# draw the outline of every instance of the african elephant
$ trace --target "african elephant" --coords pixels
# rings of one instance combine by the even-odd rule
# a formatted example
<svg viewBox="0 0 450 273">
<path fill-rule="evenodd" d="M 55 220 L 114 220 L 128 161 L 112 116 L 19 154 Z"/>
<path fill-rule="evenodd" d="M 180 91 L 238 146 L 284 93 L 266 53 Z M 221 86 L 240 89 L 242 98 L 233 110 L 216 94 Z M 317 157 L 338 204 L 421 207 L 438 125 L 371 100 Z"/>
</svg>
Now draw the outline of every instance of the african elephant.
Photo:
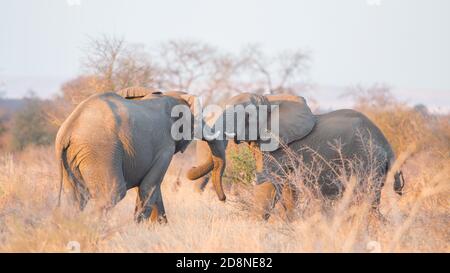
<svg viewBox="0 0 450 273">
<path fill-rule="evenodd" d="M 183 92 L 152 92 L 153 90 L 136 87 L 122 90 L 116 93 L 106 93 L 93 95 L 78 105 L 60 127 L 55 141 L 56 155 L 59 162 L 62 190 L 62 185 L 70 185 L 75 199 L 82 211 L 90 198 L 101 199 L 103 208 L 110 208 L 124 198 L 128 189 L 138 187 L 138 197 L 136 202 L 135 219 L 139 222 L 151 217 L 151 221 L 167 222 L 161 191 L 161 183 L 174 154 L 185 150 L 192 138 L 176 140 L 171 135 L 172 124 L 178 119 L 171 117 L 171 110 L 176 106 L 182 105 L 193 108 L 193 97 Z M 192 119 L 192 111 L 189 115 L 181 118 Z"/>
<path fill-rule="evenodd" d="M 346 169 L 347 162 L 358 161 L 365 172 L 373 165 L 375 181 L 372 185 L 365 185 L 373 194 L 373 208 L 378 211 L 381 191 L 388 173 L 395 159 L 394 153 L 390 145 L 380 129 L 361 113 L 353 110 L 340 110 L 321 115 L 313 115 L 304 98 L 297 96 L 284 94 L 263 96 L 249 93 L 243 93 L 230 99 L 228 105 L 235 105 L 276 106 L 279 111 L 267 114 L 266 122 L 270 124 L 270 115 L 279 115 L 275 118 L 279 123 L 279 135 L 270 137 L 280 144 L 277 149 L 269 152 L 263 152 L 259 147 L 268 140 L 259 135 L 254 139 L 244 139 L 253 149 L 257 164 L 256 187 L 257 204 L 264 219 L 268 219 L 272 209 L 285 191 L 289 174 L 300 166 L 311 166 L 319 160 L 321 167 L 317 171 L 316 187 L 323 196 L 332 199 L 339 197 L 345 188 L 339 180 L 342 170 L 336 170 L 333 166 L 340 164 Z M 192 168 L 187 172 L 187 177 L 192 180 L 205 176 L 213 169 L 212 182 L 216 184 L 222 183 L 219 171 L 226 163 L 225 157 L 213 161 L 207 152 L 203 157 L 203 164 Z M 208 146 L 216 149 L 226 149 L 230 136 L 236 136 L 236 132 L 248 130 L 239 126 L 250 127 L 250 119 L 238 124 L 229 131 L 224 130 L 220 146 Z M 395 177 L 394 190 L 400 194 L 404 183 L 401 174 L 397 173 Z M 226 123 L 227 116 L 225 112 L 219 117 L 213 127 L 225 128 L 222 123 Z M 339 153 L 333 144 L 338 145 L 338 141 L 341 148 Z M 295 199 L 295 192 L 290 191 L 290 195 Z M 374 151 L 368 151 L 369 142 Z M 298 160 L 292 160 L 293 153 Z M 235 142 L 241 142 L 234 137 Z M 280 179 L 285 182 L 279 184 Z M 220 168 L 216 167 L 219 162 Z"/>
</svg>

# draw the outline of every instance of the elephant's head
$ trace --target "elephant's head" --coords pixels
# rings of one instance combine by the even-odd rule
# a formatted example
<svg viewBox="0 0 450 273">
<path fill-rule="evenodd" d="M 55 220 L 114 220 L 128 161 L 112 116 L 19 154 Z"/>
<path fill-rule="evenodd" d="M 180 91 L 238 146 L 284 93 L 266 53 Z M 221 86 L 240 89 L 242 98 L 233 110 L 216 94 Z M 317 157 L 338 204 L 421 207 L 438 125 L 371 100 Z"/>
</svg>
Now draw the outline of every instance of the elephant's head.
<svg viewBox="0 0 450 273">
<path fill-rule="evenodd" d="M 115 93 L 128 100 L 139 100 L 143 101 L 157 99 L 161 99 L 164 101 L 165 109 L 168 115 L 172 116 L 172 114 L 181 115 L 172 118 L 173 126 L 175 122 L 177 126 L 176 129 L 180 127 L 184 129 L 184 124 L 189 124 L 190 126 L 189 131 L 185 130 L 182 132 L 173 131 L 172 136 L 176 142 L 176 152 L 183 152 L 187 147 L 193 138 L 195 128 L 194 127 L 197 123 L 194 122 L 200 108 L 201 108 L 198 101 L 195 96 L 183 91 L 170 91 L 162 92 L 151 88 L 141 87 L 131 87 L 120 90 Z M 173 111 L 175 106 L 187 106 L 189 111 L 183 111 L 187 109 L 181 107 Z M 202 122 L 200 121 L 196 127 L 202 127 Z"/>
<path fill-rule="evenodd" d="M 209 137 L 206 135 L 202 136 L 202 140 L 207 141 L 210 151 L 208 158 L 208 163 L 202 166 L 198 167 L 196 171 L 199 172 L 206 173 L 212 171 L 212 179 L 215 190 L 218 196 L 219 200 L 225 201 L 226 197 L 224 193 L 222 182 L 222 178 L 226 163 L 225 158 L 225 150 L 226 142 L 215 138 Z M 212 131 L 206 123 L 199 114 L 202 110 L 200 105 L 198 101 L 195 96 L 190 95 L 184 92 L 174 91 L 169 92 L 164 92 L 164 95 L 174 97 L 185 101 L 190 107 L 191 111 L 195 115 L 193 122 L 194 126 L 193 130 L 199 130 Z"/>
<path fill-rule="evenodd" d="M 288 95 L 268 95 L 266 96 L 248 93 L 244 93 L 231 98 L 227 103 L 227 108 L 214 124 L 212 128 L 215 138 L 209 141 L 209 145 L 211 152 L 207 157 L 204 164 L 190 169 L 187 175 L 190 180 L 195 180 L 207 174 L 212 170 L 212 181 L 218 194 L 220 199 L 225 199 L 222 186 L 222 177 L 226 162 L 225 157 L 225 150 L 227 145 L 227 141 L 231 139 L 237 142 L 246 142 L 250 143 L 256 159 L 258 173 L 262 171 L 262 159 L 260 147 L 266 142 L 277 143 L 276 147 L 279 147 L 279 143 L 289 144 L 306 136 L 312 131 L 316 120 L 304 98 L 298 96 Z M 258 115 L 252 117 L 251 110 L 240 114 L 235 112 L 227 111 L 231 106 L 253 106 Z M 226 126 L 229 120 L 234 119 L 234 126 Z M 248 129 L 257 127 L 256 132 Z M 262 129 L 267 129 L 270 133 L 265 133 Z M 267 111 L 259 111 L 259 110 L 267 109 Z"/>
<path fill-rule="evenodd" d="M 198 129 L 202 129 L 207 126 L 206 124 L 198 113 L 201 111 L 201 106 L 194 96 L 182 91 L 176 91 L 160 92 L 150 88 L 138 87 L 131 87 L 129 88 L 123 89 L 117 92 L 116 93 L 124 98 L 132 100 L 141 100 L 164 97 L 165 96 L 176 99 L 177 103 L 184 104 L 188 106 L 192 115 L 191 123 L 195 126 L 199 122 L 198 128 L 191 128 L 193 132 Z M 208 155 L 208 163 L 196 168 L 196 172 L 205 174 L 213 170 L 213 184 L 220 200 L 224 201 L 226 197 L 224 193 L 221 180 L 225 166 L 225 147 L 222 146 L 227 144 L 222 141 L 212 138 L 205 137 L 203 140 L 207 141 L 211 152 Z M 177 151 L 184 151 L 192 138 L 185 140 L 181 140 L 177 142 Z"/>
</svg>

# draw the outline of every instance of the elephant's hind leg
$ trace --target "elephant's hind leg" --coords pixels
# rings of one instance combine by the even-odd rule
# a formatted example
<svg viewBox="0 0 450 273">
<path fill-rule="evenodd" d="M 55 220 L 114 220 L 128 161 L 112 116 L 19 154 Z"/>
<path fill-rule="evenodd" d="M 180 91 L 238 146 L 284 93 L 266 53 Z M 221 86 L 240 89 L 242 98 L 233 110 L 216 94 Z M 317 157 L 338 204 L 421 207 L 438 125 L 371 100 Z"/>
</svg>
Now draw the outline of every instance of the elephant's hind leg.
<svg viewBox="0 0 450 273">
<path fill-rule="evenodd" d="M 380 210 L 381 200 L 381 192 L 383 187 L 385 183 L 385 177 L 383 177 L 380 184 L 373 187 L 372 191 L 369 192 L 369 196 L 371 203 L 371 210 L 370 214 L 380 221 L 386 223 L 388 222 L 387 218 L 384 216 Z"/>
<path fill-rule="evenodd" d="M 82 175 L 89 189 L 89 191 L 97 200 L 101 208 L 108 210 L 115 206 L 120 201 L 125 197 L 127 188 L 123 175 L 122 168 L 121 166 L 116 166 L 108 164 L 91 164 L 84 166 L 81 170 Z"/>
<path fill-rule="evenodd" d="M 82 183 L 77 183 L 75 186 L 76 190 L 74 191 L 77 201 L 78 199 L 79 207 L 80 211 L 83 211 L 85 208 L 90 198 L 90 194 L 88 190 L 85 185 L 81 184 Z"/>
<path fill-rule="evenodd" d="M 161 224 L 166 224 L 167 220 L 164 205 L 162 200 L 161 187 L 159 186 L 158 185 L 154 193 L 154 194 L 157 198 L 154 205 L 151 205 L 152 209 L 151 213 L 149 217 L 150 222 L 158 222 Z M 140 203 L 136 203 L 136 211 L 139 211 Z M 139 194 L 137 202 L 139 202 Z"/>
<path fill-rule="evenodd" d="M 160 187 L 173 155 L 173 152 L 166 152 L 162 155 L 161 155 L 146 175 L 139 186 L 135 212 L 135 219 L 138 223 L 148 219 L 152 222 L 157 221 L 161 223 L 166 223 L 167 221 Z"/>
<path fill-rule="evenodd" d="M 152 214 L 150 217 L 150 218 L 152 222 L 157 221 L 162 224 L 163 224 L 167 223 L 167 219 L 163 202 L 162 198 L 161 187 L 159 186 L 158 185 L 157 192 L 158 190 L 157 195 L 158 199 L 156 201 L 156 209 L 158 210 L 153 210 Z"/>
<path fill-rule="evenodd" d="M 299 197 L 299 193 L 298 190 L 295 185 L 284 185 L 283 189 L 282 190 L 282 194 L 281 203 L 284 209 L 286 217 L 287 220 L 290 221 L 294 219 L 295 211 L 296 210 Z"/>
</svg>

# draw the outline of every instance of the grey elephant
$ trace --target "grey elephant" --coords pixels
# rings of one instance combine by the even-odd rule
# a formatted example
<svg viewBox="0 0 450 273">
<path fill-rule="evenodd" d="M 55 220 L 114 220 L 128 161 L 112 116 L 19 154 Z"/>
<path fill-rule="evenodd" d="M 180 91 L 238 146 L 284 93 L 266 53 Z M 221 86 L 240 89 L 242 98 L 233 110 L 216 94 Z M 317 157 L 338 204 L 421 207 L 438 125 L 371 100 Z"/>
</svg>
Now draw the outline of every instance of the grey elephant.
<svg viewBox="0 0 450 273">
<path fill-rule="evenodd" d="M 178 119 L 171 117 L 171 111 L 175 106 L 184 105 L 191 108 L 193 104 L 193 97 L 183 92 L 168 92 L 163 94 L 149 89 L 136 87 L 122 90 L 117 93 L 106 93 L 93 95 L 78 105 L 60 127 L 55 141 L 56 155 L 60 165 L 61 185 L 69 185 L 82 211 L 90 198 L 97 198 L 105 208 L 110 208 L 124 198 L 128 189 L 138 187 L 138 197 L 136 202 L 135 219 L 139 222 L 149 218 L 153 221 L 166 222 L 166 218 L 161 189 L 161 183 L 174 154 L 185 150 L 192 138 L 176 140 L 171 136 L 171 125 Z M 188 115 L 180 118 L 192 119 L 192 112 Z"/>
<path fill-rule="evenodd" d="M 311 167 L 315 164 L 319 163 L 321 167 L 317 171 L 316 187 L 319 193 L 330 199 L 335 199 L 343 193 L 345 186 L 340 182 L 339 177 L 348 167 L 347 162 L 360 162 L 359 167 L 363 172 L 373 171 L 374 183 L 362 186 L 371 192 L 373 199 L 372 207 L 377 211 L 379 207 L 381 191 L 387 175 L 395 159 L 394 153 L 389 143 L 379 128 L 361 113 L 353 110 L 340 110 L 321 115 L 314 115 L 303 97 L 286 94 L 264 96 L 250 93 L 243 93 L 232 98 L 228 101 L 228 105 L 278 106 L 278 111 L 268 115 L 266 122 L 270 124 L 270 115 L 278 114 L 279 126 L 279 136 L 270 136 L 281 144 L 278 149 L 268 152 L 263 152 L 258 148 L 268 140 L 258 133 L 257 138 L 238 140 L 234 137 L 234 142 L 238 143 L 242 141 L 249 143 L 253 149 L 256 160 L 256 201 L 263 218 L 268 220 L 271 211 L 283 194 L 289 193 L 291 200 L 291 204 L 296 202 L 297 194 L 292 188 L 287 189 L 289 174 L 300 167 Z M 187 177 L 192 180 L 199 179 L 205 176 L 212 170 L 212 181 L 221 200 L 225 200 L 222 185 L 223 169 L 226 163 L 225 157 L 214 157 L 204 144 L 199 144 L 198 155 L 199 161 L 203 163 L 188 170 Z M 238 123 L 229 131 L 221 132 L 223 140 L 207 147 L 217 150 L 226 150 L 230 136 L 236 136 L 236 132 L 248 130 L 239 126 L 250 127 L 251 119 L 246 120 L 240 124 Z M 395 175 L 394 190 L 400 195 L 404 182 L 400 172 Z M 213 129 L 217 127 L 225 128 L 227 116 L 224 111 L 223 115 L 217 119 Z M 344 166 L 340 170 L 332 166 Z M 368 146 L 374 151 L 369 151 Z"/>
</svg>

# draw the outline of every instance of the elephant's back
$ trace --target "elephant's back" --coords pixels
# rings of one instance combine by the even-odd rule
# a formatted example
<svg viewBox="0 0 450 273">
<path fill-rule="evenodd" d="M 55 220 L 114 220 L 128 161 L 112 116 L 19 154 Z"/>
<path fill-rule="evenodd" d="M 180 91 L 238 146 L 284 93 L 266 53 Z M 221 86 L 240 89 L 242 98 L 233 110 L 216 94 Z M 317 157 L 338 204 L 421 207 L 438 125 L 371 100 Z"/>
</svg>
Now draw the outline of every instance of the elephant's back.
<svg viewBox="0 0 450 273">
<path fill-rule="evenodd" d="M 354 130 L 359 127 L 362 121 L 362 116 L 358 112 L 351 110 L 345 110 L 347 109 L 330 112 L 326 114 L 316 116 L 316 122 L 315 126 L 309 135 L 304 138 L 304 144 L 308 145 L 312 148 L 318 148 L 323 145 L 329 145 L 331 140 L 337 140 L 347 142 L 351 140 L 354 134 Z"/>
<path fill-rule="evenodd" d="M 380 129 L 369 119 L 363 114 L 357 111 L 349 109 L 344 109 L 317 116 L 316 125 L 311 133 L 303 139 L 293 144 L 294 149 L 300 150 L 311 149 L 326 157 L 332 157 L 337 156 L 336 149 L 340 149 L 342 153 L 348 157 L 361 156 L 364 144 L 370 141 L 382 150 L 388 160 L 393 160 L 394 154 L 392 149 L 388 141 Z"/>
<path fill-rule="evenodd" d="M 362 113 L 355 110 L 349 109 L 341 109 L 343 110 L 338 110 L 325 114 L 317 116 L 317 129 L 326 131 L 335 132 L 336 135 L 348 135 L 350 136 L 358 134 L 358 130 L 359 132 L 364 133 L 363 131 L 369 132 L 372 136 L 377 142 L 387 142 L 386 138 L 380 129 L 366 116 Z"/>
<path fill-rule="evenodd" d="M 121 149 L 131 154 L 135 153 L 134 150 L 133 128 L 137 127 L 138 117 L 143 115 L 138 114 L 139 107 L 133 104 L 114 93 L 103 93 L 94 95 L 90 97 L 77 106 L 61 127 L 61 137 L 57 141 L 64 139 L 65 142 L 69 142 L 73 146 L 100 152 L 112 149 Z"/>
<path fill-rule="evenodd" d="M 127 124 L 129 119 L 128 108 L 121 97 L 112 93 L 105 93 L 103 94 L 95 95 L 89 98 L 73 112 L 77 113 L 76 119 L 72 121 L 71 126 L 76 137 L 81 138 L 83 136 L 95 141 L 96 136 L 101 137 L 112 134 L 117 134 L 121 127 Z"/>
<path fill-rule="evenodd" d="M 87 164 L 96 164 L 103 161 L 114 162 L 122 166 L 126 181 L 135 182 L 142 178 L 153 161 L 154 156 L 163 148 L 170 148 L 165 143 L 170 141 L 170 125 L 166 113 L 161 114 L 160 105 L 156 104 L 149 107 L 149 105 L 127 100 L 113 93 L 106 93 L 92 96 L 77 107 L 64 126 L 70 129 L 67 135 L 71 146 L 68 152 L 68 156 L 73 158 L 77 161 L 83 161 Z M 162 121 L 160 116 L 164 117 Z"/>
<path fill-rule="evenodd" d="M 92 95 L 80 104 L 76 108 L 66 120 L 61 127 L 60 131 L 65 130 L 64 134 L 67 142 L 70 142 L 70 151 L 74 156 L 78 153 L 80 149 L 87 151 L 91 154 L 98 154 L 99 157 L 103 153 L 109 153 L 113 150 L 121 149 L 122 148 L 118 137 L 129 138 L 126 134 L 126 130 L 122 129 L 130 124 L 128 112 L 125 105 L 120 103 L 120 96 L 110 93 Z"/>
<path fill-rule="evenodd" d="M 91 137 L 100 129 L 96 125 L 100 119 L 102 121 L 111 117 L 106 113 L 110 112 L 106 109 L 104 100 L 113 93 L 105 93 L 103 94 L 96 94 L 92 95 L 77 105 L 70 115 L 64 120 L 59 129 L 55 140 L 56 146 L 66 146 L 70 142 L 84 137 Z"/>
<path fill-rule="evenodd" d="M 296 152 L 303 164 L 318 177 L 322 194 L 333 198 L 338 196 L 341 192 L 341 185 L 336 175 L 336 169 L 339 173 L 341 168 L 350 168 L 359 172 L 366 173 L 375 167 L 377 172 L 381 175 L 385 175 L 385 172 L 394 158 L 394 154 L 387 140 L 377 126 L 361 113 L 353 110 L 340 110 L 321 115 L 317 115 L 316 124 L 311 133 L 304 138 L 296 141 L 289 144 L 289 148 Z M 276 158 L 280 158 L 289 165 L 292 160 L 290 154 L 280 149 L 271 154 Z M 371 138 L 373 145 L 368 145 L 367 135 Z M 293 161 L 297 164 L 301 163 L 298 161 Z"/>
<path fill-rule="evenodd" d="M 348 119 L 351 126 L 354 137 L 358 142 L 365 141 L 371 141 L 385 152 L 389 160 L 394 160 L 395 155 L 391 146 L 388 140 L 379 127 L 365 115 L 362 113 L 354 110 L 348 109 L 343 109 L 332 112 L 327 115 L 324 115 L 326 121 L 331 122 L 335 121 L 342 124 Z"/>
</svg>

